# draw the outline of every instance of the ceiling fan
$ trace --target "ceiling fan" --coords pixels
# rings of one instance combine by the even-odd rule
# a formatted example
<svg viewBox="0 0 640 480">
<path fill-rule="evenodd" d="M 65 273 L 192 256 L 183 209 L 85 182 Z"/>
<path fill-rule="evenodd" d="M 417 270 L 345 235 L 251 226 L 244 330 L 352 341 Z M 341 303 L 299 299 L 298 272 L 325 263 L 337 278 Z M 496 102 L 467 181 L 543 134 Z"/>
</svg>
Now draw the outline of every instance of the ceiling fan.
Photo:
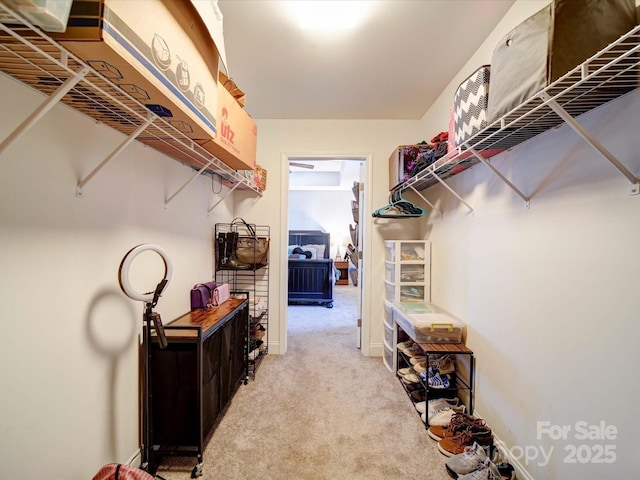
<svg viewBox="0 0 640 480">
<path fill-rule="evenodd" d="M 299 167 L 301 168 L 310 169 L 314 169 L 315 167 L 315 165 L 306 163 L 303 163 L 291 161 L 290 163 L 289 161 L 289 166 Z M 291 171 L 289 168 L 289 173 L 291 173 Z"/>
</svg>

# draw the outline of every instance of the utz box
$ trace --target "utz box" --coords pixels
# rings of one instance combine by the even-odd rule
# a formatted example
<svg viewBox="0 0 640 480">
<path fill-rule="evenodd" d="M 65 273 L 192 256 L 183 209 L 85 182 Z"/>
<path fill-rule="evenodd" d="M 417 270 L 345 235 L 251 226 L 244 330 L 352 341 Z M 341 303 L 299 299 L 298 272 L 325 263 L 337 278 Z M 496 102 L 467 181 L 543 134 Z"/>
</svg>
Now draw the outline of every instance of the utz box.
<svg viewBox="0 0 640 480">
<path fill-rule="evenodd" d="M 199 142 L 203 148 L 214 155 L 230 167 L 239 170 L 253 170 L 256 166 L 257 127 L 251 118 L 221 83 L 218 83 L 218 112 L 219 126 L 217 136 L 213 139 L 203 142 Z"/>
<path fill-rule="evenodd" d="M 205 140 L 214 137 L 217 131 L 216 118 L 218 95 L 218 51 L 204 22 L 191 2 L 176 2 L 169 0 L 92 0 L 73 2 L 66 33 L 53 35 L 62 45 L 159 116 L 164 118 L 192 140 Z"/>
</svg>

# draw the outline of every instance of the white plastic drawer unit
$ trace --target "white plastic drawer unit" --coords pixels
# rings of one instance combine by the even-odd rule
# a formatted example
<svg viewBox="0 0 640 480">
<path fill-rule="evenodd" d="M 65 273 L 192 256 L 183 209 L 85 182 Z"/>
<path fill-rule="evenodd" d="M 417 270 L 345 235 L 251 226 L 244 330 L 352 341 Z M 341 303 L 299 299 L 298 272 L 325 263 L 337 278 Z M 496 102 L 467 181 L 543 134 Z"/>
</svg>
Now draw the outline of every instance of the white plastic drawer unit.
<svg viewBox="0 0 640 480">
<path fill-rule="evenodd" d="M 395 303 L 400 302 L 430 302 L 430 242 L 424 241 L 386 240 L 385 245 L 385 299 L 389 302 Z"/>
</svg>

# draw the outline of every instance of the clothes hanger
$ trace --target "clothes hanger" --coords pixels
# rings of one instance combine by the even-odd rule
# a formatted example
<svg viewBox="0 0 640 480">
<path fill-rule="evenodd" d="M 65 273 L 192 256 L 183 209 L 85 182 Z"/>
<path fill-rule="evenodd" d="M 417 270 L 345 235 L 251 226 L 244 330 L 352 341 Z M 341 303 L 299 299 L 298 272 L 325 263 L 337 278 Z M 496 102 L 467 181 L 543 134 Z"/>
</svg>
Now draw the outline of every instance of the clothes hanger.
<svg viewBox="0 0 640 480">
<path fill-rule="evenodd" d="M 422 208 L 403 198 L 401 189 L 391 192 L 389 199 L 390 203 L 386 206 L 376 210 L 372 215 L 373 217 L 384 218 L 414 218 L 427 215 L 428 212 Z"/>
</svg>

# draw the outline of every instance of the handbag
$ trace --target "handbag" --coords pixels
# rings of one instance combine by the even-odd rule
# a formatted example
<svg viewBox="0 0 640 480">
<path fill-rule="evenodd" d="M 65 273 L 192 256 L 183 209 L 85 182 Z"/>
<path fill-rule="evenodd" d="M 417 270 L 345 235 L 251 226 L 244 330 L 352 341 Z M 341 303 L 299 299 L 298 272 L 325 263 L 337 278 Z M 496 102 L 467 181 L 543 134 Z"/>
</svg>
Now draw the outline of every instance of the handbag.
<svg viewBox="0 0 640 480">
<path fill-rule="evenodd" d="M 259 237 L 256 235 L 255 226 L 247 223 L 243 218 L 236 218 L 231 224 L 244 227 L 249 235 L 238 235 L 235 254 L 237 261 L 242 264 L 247 265 L 253 268 L 259 268 L 268 264 L 269 248 L 269 238 L 265 237 Z"/>
<path fill-rule="evenodd" d="M 213 295 L 212 304 L 215 306 L 219 306 L 230 298 L 230 289 L 228 283 L 224 283 L 217 286 L 213 291 Z"/>
<path fill-rule="evenodd" d="M 215 281 L 204 283 L 194 285 L 190 292 L 191 310 L 203 308 L 210 308 L 213 304 L 213 295 L 217 285 Z"/>
</svg>

